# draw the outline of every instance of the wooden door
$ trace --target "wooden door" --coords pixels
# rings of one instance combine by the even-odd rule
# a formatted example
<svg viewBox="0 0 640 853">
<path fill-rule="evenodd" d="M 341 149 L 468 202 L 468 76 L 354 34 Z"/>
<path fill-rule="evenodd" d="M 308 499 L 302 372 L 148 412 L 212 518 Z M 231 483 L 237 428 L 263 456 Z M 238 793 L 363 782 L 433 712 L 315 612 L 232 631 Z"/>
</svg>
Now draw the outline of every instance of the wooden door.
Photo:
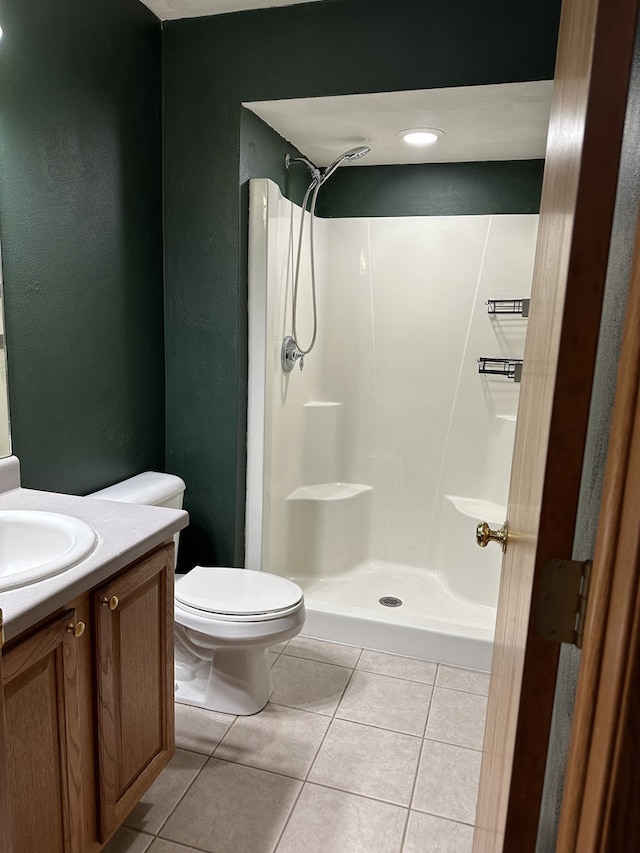
<svg viewBox="0 0 640 853">
<path fill-rule="evenodd" d="M 82 811 L 80 742 L 79 737 L 78 638 L 67 627 L 76 625 L 75 610 L 70 610 L 6 652 L 3 661 L 3 676 L 7 740 L 6 745 L 7 757 L 2 769 L 7 778 L 11 797 L 11 818 L 14 853 L 33 853 L 40 850 L 49 853 L 82 853 Z"/>
<path fill-rule="evenodd" d="M 93 600 L 97 637 L 97 686 L 99 831 L 101 841 L 105 841 L 124 819 L 174 753 L 173 592 L 173 547 L 169 545 L 124 573 L 94 594 Z"/>
<path fill-rule="evenodd" d="M 565 0 L 562 11 L 554 92 L 541 206 L 538 241 L 508 508 L 509 538 L 503 564 L 473 853 L 534 853 L 558 660 L 558 648 L 537 636 L 533 626 L 531 602 L 536 596 L 540 569 L 549 558 L 571 557 L 590 397 L 618 172 L 619 159 L 637 11 L 637 0 Z"/>
<path fill-rule="evenodd" d="M 4 642 L 4 637 L 2 617 L 2 612 L 0 609 L 0 853 L 12 853 L 12 821 L 10 813 L 8 778 L 6 771 L 7 762 L 4 704 L 4 699 L 2 667 L 2 650 Z"/>
</svg>

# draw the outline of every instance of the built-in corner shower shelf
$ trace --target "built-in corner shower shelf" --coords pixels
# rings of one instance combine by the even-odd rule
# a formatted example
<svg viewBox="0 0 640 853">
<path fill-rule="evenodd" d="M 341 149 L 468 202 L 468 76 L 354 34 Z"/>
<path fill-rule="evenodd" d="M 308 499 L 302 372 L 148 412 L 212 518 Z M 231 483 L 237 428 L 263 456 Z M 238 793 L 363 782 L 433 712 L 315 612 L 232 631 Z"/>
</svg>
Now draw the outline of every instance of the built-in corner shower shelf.
<svg viewBox="0 0 640 853">
<path fill-rule="evenodd" d="M 365 493 L 373 490 L 373 487 L 369 485 L 343 482 L 331 482 L 308 485 L 300 487 L 290 494 L 286 499 L 290 501 L 339 501 L 353 499 Z"/>
<path fill-rule="evenodd" d="M 519 315 L 523 318 L 528 318 L 529 314 L 530 298 L 519 298 L 517 299 L 495 299 L 486 301 L 488 315 Z"/>
<path fill-rule="evenodd" d="M 343 402 L 329 401 L 324 401 L 316 400 L 304 403 L 304 408 L 311 409 L 323 409 L 338 408 L 343 406 Z"/>
<path fill-rule="evenodd" d="M 500 376 L 512 380 L 517 383 L 521 382 L 523 360 L 516 358 L 498 358 L 480 357 L 478 360 L 478 370 L 479 374 Z"/>
<path fill-rule="evenodd" d="M 506 516 L 507 508 L 494 502 L 479 498 L 475 498 L 452 495 L 445 495 L 446 500 L 450 502 L 460 514 L 464 515 L 476 521 L 485 521 L 495 524 L 502 524 Z"/>
</svg>

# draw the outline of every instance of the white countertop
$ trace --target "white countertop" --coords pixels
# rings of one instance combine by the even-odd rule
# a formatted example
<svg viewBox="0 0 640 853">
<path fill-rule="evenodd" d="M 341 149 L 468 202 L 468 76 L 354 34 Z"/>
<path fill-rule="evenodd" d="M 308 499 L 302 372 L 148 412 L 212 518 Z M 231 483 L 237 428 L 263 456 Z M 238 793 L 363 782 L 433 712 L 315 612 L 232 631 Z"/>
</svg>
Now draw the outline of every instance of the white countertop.
<svg viewBox="0 0 640 853">
<path fill-rule="evenodd" d="M 76 565 L 53 577 L 0 593 L 0 608 L 3 614 L 5 637 L 7 641 L 64 606 L 75 597 L 102 583 L 129 564 L 169 539 L 188 524 L 188 514 L 184 511 L 24 489 L 7 487 L 15 484 L 15 474 L 19 469 L 10 456 L 9 460 L 0 460 L 0 490 L 0 510 L 14 509 L 58 512 L 76 517 L 88 523 L 97 533 L 97 542 L 90 554 Z"/>
</svg>

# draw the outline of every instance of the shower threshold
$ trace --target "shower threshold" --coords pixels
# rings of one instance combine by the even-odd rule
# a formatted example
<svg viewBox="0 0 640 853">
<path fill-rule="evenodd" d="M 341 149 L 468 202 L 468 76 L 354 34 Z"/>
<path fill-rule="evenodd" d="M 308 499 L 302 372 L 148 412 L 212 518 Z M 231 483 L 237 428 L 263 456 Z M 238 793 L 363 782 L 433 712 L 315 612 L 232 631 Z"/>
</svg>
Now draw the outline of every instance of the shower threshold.
<svg viewBox="0 0 640 853">
<path fill-rule="evenodd" d="M 303 633 L 308 636 L 434 661 L 450 665 L 485 670 L 490 670 L 495 622 L 495 608 L 483 606 L 455 595 L 438 572 L 373 560 L 331 577 L 319 578 L 299 575 L 292 578 L 304 590 L 307 613 L 307 618 Z M 398 598 L 403 602 L 400 606 L 385 606 L 380 599 Z"/>
</svg>

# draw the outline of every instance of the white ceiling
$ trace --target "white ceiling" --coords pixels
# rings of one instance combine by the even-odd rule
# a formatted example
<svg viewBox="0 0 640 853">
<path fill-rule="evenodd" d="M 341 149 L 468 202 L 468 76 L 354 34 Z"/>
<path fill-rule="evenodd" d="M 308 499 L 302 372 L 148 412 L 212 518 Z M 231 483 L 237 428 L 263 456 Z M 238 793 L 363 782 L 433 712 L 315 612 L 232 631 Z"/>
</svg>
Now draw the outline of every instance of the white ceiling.
<svg viewBox="0 0 640 853">
<path fill-rule="evenodd" d="M 317 165 L 326 166 L 347 149 L 364 144 L 371 146 L 371 154 L 349 165 L 379 165 L 404 163 L 455 162 L 544 158 L 553 81 L 532 82 L 384 93 L 257 102 L 244 104 Z M 397 132 L 412 127 L 430 127 L 444 131 L 445 135 L 431 146 L 418 147 L 409 145 L 398 138 Z"/>
<path fill-rule="evenodd" d="M 141 0 L 161 20 L 168 20 L 222 14 L 245 10 L 293 5 L 309 1 L 307 0 Z M 316 2 L 324 2 L 324 0 L 316 0 Z"/>
</svg>

